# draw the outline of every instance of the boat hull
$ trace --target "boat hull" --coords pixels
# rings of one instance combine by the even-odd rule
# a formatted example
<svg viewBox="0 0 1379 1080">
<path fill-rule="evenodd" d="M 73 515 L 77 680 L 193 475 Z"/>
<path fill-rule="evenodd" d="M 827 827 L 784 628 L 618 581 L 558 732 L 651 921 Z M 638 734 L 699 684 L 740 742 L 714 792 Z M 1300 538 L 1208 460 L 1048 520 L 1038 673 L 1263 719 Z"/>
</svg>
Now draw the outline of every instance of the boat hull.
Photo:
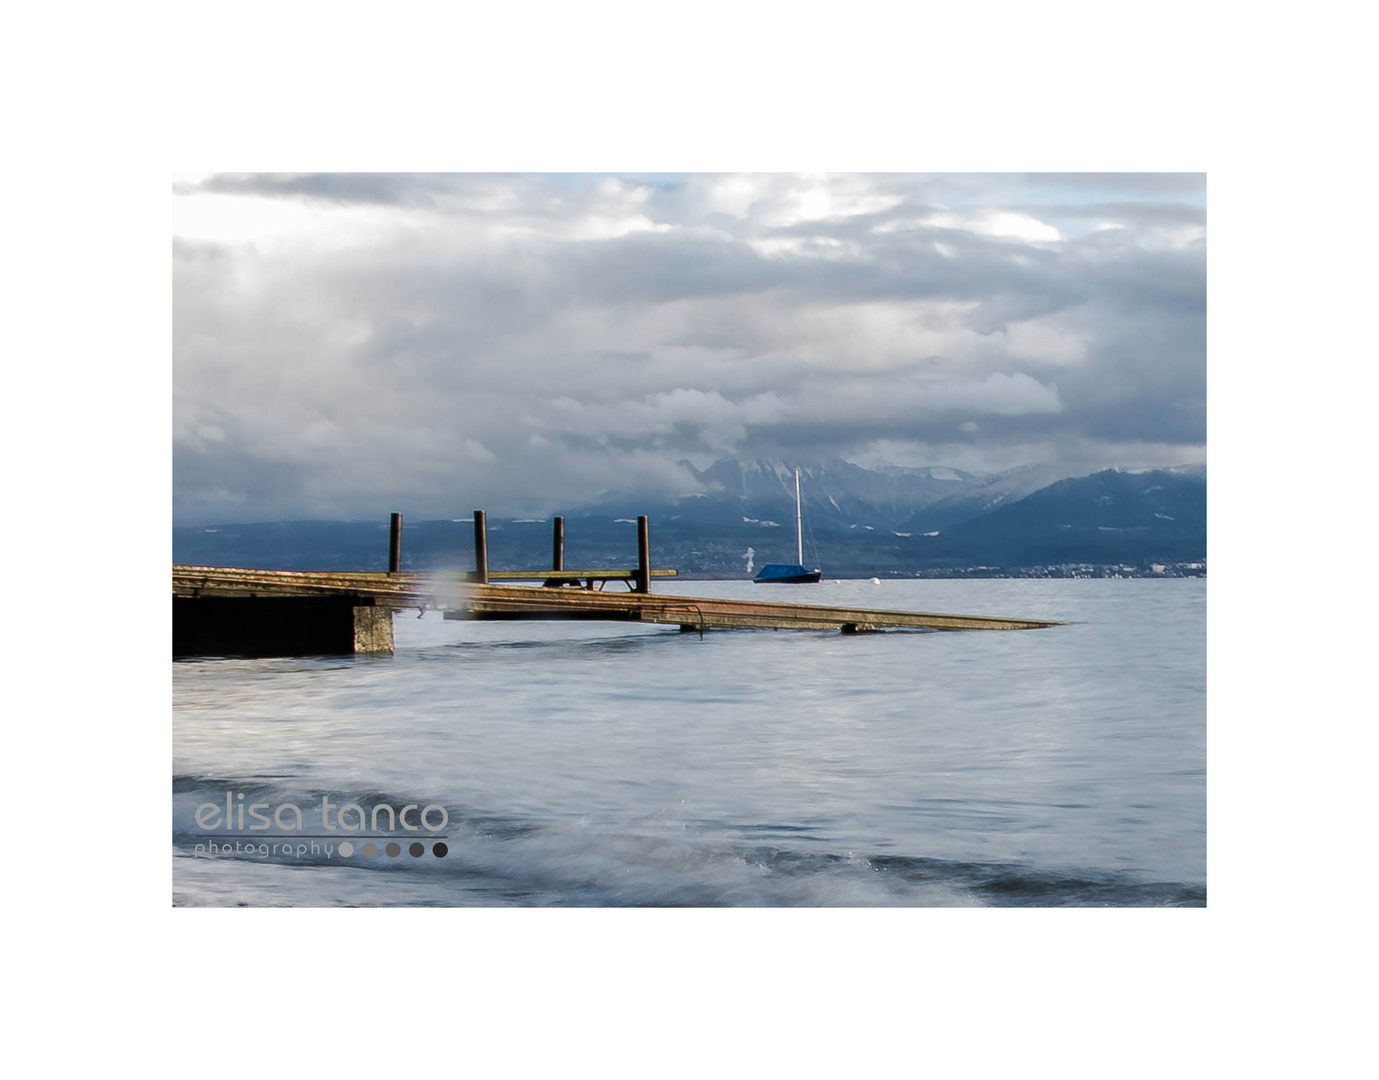
<svg viewBox="0 0 1379 1080">
<path fill-rule="evenodd" d="M 785 584 L 808 583 L 818 583 L 823 575 L 820 569 L 808 570 L 799 565 L 789 565 L 773 564 L 764 567 L 753 580 L 757 583 L 780 583 Z"/>
</svg>

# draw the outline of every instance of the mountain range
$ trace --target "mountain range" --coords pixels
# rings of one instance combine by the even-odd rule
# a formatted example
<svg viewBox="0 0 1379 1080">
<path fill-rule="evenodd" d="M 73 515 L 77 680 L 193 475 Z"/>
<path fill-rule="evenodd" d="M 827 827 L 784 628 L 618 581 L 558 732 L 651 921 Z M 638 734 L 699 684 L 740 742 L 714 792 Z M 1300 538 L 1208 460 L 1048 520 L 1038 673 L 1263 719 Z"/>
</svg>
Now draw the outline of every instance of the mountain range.
<svg viewBox="0 0 1379 1080">
<path fill-rule="evenodd" d="M 702 471 L 683 463 L 698 487 L 675 498 L 613 494 L 566 510 L 566 566 L 602 569 L 636 564 L 635 517 L 649 515 L 654 564 L 678 567 L 685 576 L 742 577 L 765 562 L 794 561 L 794 469 L 800 468 L 806 561 L 833 577 L 925 574 L 1086 564 L 1149 567 L 1155 564 L 1202 563 L 1206 556 L 1206 467 L 1144 470 L 1105 470 L 1088 476 L 1041 464 L 985 475 L 944 467 L 868 469 L 845 461 L 806 462 L 721 459 Z M 174 562 L 302 569 L 386 569 L 387 521 L 372 522 L 285 522 L 174 529 Z M 406 522 L 403 541 L 404 569 L 472 566 L 472 525 L 467 515 L 459 520 Z M 529 569 L 550 565 L 550 520 L 488 518 L 490 566 L 495 569 Z"/>
</svg>

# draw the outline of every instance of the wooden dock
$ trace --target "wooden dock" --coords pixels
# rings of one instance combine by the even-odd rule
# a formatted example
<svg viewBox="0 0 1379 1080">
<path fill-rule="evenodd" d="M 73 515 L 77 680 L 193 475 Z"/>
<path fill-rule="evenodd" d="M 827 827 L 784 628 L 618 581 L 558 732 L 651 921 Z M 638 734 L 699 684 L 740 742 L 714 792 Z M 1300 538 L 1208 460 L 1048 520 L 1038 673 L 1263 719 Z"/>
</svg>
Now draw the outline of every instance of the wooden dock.
<svg viewBox="0 0 1379 1080">
<path fill-rule="evenodd" d="M 829 630 L 853 633 L 901 629 L 937 631 L 1037 629 L 1061 624 L 1046 620 L 837 607 L 808 604 L 652 594 L 651 579 L 676 576 L 675 569 L 651 569 L 646 518 L 639 519 L 639 558 L 636 570 L 568 570 L 563 567 L 563 521 L 557 518 L 554 568 L 528 571 L 489 571 L 482 512 L 476 512 L 476 571 L 408 572 L 400 571 L 400 515 L 394 515 L 388 572 L 305 572 L 178 565 L 173 567 L 174 656 L 240 655 L 263 656 L 392 652 L 392 612 L 399 609 L 436 610 L 448 619 L 501 620 L 598 620 L 673 625 L 686 632 L 728 629 Z M 536 587 L 497 583 L 493 580 L 539 582 Z M 627 591 L 602 587 L 615 582 L 625 583 Z"/>
<path fill-rule="evenodd" d="M 351 607 L 372 607 L 382 612 L 400 609 L 437 610 L 448 619 L 501 620 L 603 620 L 675 625 L 686 631 L 749 628 L 860 631 L 892 629 L 955 630 L 1020 630 L 1059 625 L 1050 621 L 999 617 L 836 607 L 806 604 L 605 591 L 582 588 L 531 587 L 475 582 L 469 572 L 317 573 L 183 566 L 173 567 L 173 596 L 187 600 L 297 598 L 348 600 Z M 580 578 L 612 576 L 612 571 L 567 572 Z M 545 578 L 549 571 L 522 573 L 528 579 Z"/>
</svg>

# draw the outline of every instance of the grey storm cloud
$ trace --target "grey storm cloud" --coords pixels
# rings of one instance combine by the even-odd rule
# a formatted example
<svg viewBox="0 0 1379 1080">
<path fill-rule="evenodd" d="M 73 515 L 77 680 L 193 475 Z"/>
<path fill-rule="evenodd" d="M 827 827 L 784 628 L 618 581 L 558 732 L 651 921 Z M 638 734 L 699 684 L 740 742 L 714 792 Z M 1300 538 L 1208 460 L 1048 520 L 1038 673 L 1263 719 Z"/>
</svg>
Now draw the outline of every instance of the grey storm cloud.
<svg viewBox="0 0 1379 1080">
<path fill-rule="evenodd" d="M 174 185 L 174 514 L 182 522 L 377 515 L 389 509 L 446 517 L 480 504 L 500 513 L 546 512 L 616 490 L 693 491 L 696 482 L 680 462 L 777 455 L 994 469 L 1042 462 L 1089 467 L 1205 461 L 1206 178 L 1202 175 L 789 175 L 555 176 L 335 174 L 180 177 Z"/>
</svg>

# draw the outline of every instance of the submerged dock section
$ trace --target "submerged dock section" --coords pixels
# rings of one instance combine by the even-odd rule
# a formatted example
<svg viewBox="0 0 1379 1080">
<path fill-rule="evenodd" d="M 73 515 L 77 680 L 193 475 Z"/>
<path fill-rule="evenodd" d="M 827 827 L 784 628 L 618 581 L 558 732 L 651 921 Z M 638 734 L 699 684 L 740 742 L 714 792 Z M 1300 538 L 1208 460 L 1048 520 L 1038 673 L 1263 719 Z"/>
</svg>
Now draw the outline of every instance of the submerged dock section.
<svg viewBox="0 0 1379 1080">
<path fill-rule="evenodd" d="M 401 515 L 393 515 L 387 572 L 302 572 L 192 566 L 173 566 L 173 656 L 260 656 L 390 653 L 393 647 L 392 614 L 395 609 L 440 610 L 446 619 L 511 620 L 603 620 L 674 625 L 685 633 L 715 629 L 835 630 L 850 633 L 901 629 L 924 630 L 1022 630 L 1060 625 L 1050 621 L 652 594 L 652 578 L 676 576 L 677 570 L 651 568 L 647 518 L 638 519 L 639 559 L 635 570 L 566 570 L 563 565 L 564 521 L 556 518 L 553 568 L 528 571 L 489 571 L 486 528 L 483 512 L 475 512 L 476 568 L 473 572 L 405 572 L 400 569 Z M 496 583 L 521 580 L 540 583 L 535 587 Z M 627 591 L 605 589 L 611 583 L 624 583 Z"/>
<path fill-rule="evenodd" d="M 464 611 L 446 612 L 445 618 L 500 619 L 596 619 L 677 625 L 683 631 L 718 629 L 791 629 L 857 632 L 893 629 L 958 630 L 1008 630 L 1040 628 L 1058 624 L 1046 621 L 917 612 L 907 612 L 801 604 L 662 595 L 645 596 L 602 592 L 567 591 L 557 594 L 529 588 L 489 586 L 475 592 Z"/>
</svg>

